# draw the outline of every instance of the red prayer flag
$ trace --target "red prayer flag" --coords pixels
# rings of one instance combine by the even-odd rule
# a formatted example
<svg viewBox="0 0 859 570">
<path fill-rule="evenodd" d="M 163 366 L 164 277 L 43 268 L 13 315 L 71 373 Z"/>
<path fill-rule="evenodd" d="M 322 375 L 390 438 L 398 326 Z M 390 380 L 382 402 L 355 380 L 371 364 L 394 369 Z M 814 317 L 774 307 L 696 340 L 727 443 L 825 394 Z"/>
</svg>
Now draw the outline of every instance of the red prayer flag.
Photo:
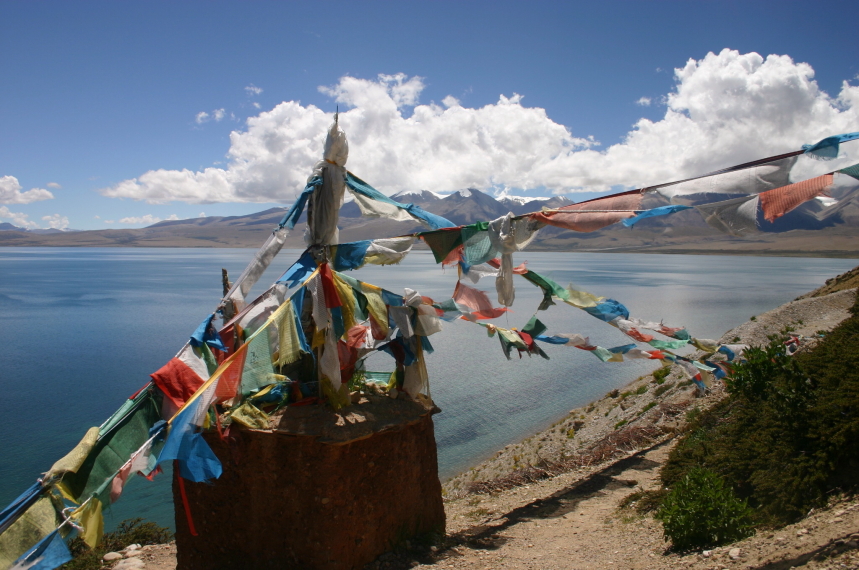
<svg viewBox="0 0 859 570">
<path fill-rule="evenodd" d="M 491 303 L 487 295 L 482 291 L 465 285 L 461 282 L 457 282 L 453 297 L 454 301 L 469 308 L 473 317 L 477 319 L 489 319 L 498 317 L 508 310 L 507 308 L 494 308 Z"/>
<path fill-rule="evenodd" d="M 551 225 L 581 232 L 592 232 L 625 219 L 635 216 L 634 210 L 640 209 L 641 202 L 643 195 L 639 190 L 634 190 L 562 207 L 554 211 L 538 212 L 531 215 L 532 219 Z"/>
<path fill-rule="evenodd" d="M 766 220 L 771 222 L 789 212 L 805 202 L 823 194 L 828 186 L 833 183 L 833 174 L 828 174 L 764 192 L 759 195 L 760 204 Z"/>
<path fill-rule="evenodd" d="M 329 309 L 342 306 L 342 302 L 337 293 L 336 285 L 334 284 L 332 272 L 328 263 L 322 263 L 319 267 L 323 290 L 325 298 L 326 306 Z"/>
<path fill-rule="evenodd" d="M 163 393 L 165 397 L 175 404 L 178 408 L 182 407 L 189 397 L 204 383 L 203 379 L 186 364 L 178 358 L 174 357 L 160 369 L 150 375 L 156 385 Z"/>
<path fill-rule="evenodd" d="M 240 349 L 236 354 L 233 360 L 221 374 L 217 381 L 217 385 L 215 389 L 215 393 L 217 401 L 223 401 L 234 397 L 236 394 L 241 381 L 247 349 Z"/>
</svg>

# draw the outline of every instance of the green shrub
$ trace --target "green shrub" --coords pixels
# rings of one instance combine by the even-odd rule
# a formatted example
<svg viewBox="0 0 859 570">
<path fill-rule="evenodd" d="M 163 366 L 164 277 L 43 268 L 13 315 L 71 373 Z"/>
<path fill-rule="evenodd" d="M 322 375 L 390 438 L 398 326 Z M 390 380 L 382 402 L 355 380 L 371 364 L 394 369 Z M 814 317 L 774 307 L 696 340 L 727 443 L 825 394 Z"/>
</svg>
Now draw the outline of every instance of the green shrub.
<svg viewBox="0 0 859 570">
<path fill-rule="evenodd" d="M 615 424 L 614 428 L 615 430 L 627 424 L 627 420 L 623 419 L 625 420 L 621 420 Z"/>
<path fill-rule="evenodd" d="M 641 395 L 647 392 L 649 390 L 648 389 L 647 385 L 640 385 L 634 392 L 635 395 Z"/>
<path fill-rule="evenodd" d="M 69 544 L 69 549 L 73 557 L 71 561 L 61 567 L 64 570 L 98 570 L 103 567 L 102 556 L 108 552 L 119 551 L 132 544 L 138 544 L 142 546 L 154 544 L 163 544 L 172 540 L 173 536 L 168 528 L 161 527 L 152 522 L 144 522 L 142 518 L 136 518 L 122 521 L 114 532 L 104 533 L 102 541 L 95 549 L 90 549 L 81 538 L 75 538 Z"/>
<path fill-rule="evenodd" d="M 657 510 L 661 505 L 668 493 L 666 489 L 659 489 L 655 490 L 646 490 L 634 492 L 626 497 L 620 502 L 619 507 L 623 509 L 633 508 L 639 514 L 646 514 Z"/>
<path fill-rule="evenodd" d="M 710 547 L 737 541 L 753 534 L 751 510 L 744 501 L 736 497 L 730 487 L 726 486 L 716 474 L 708 470 L 697 468 L 692 470 L 674 486 L 662 502 L 656 516 L 662 523 L 665 538 L 671 541 L 674 550 L 684 550 L 700 547 Z"/>
<path fill-rule="evenodd" d="M 670 366 L 665 366 L 655 371 L 652 375 L 656 384 L 662 384 L 670 373 L 671 371 Z"/>
<path fill-rule="evenodd" d="M 654 395 L 655 397 L 659 397 L 666 392 L 671 389 L 674 385 L 674 383 L 666 383 L 668 384 L 663 384 L 656 388 Z"/>
<path fill-rule="evenodd" d="M 825 504 L 828 494 L 834 490 L 853 491 L 859 486 L 859 314 L 859 302 L 852 308 L 853 315 L 828 334 L 813 350 L 788 357 L 780 338 L 774 338 L 769 345 L 746 350 L 747 362 L 734 365 L 733 379 L 728 380 L 728 397 L 708 410 L 691 417 L 687 432 L 675 447 L 661 473 L 663 484 L 672 487 L 698 466 L 718 473 L 753 509 L 756 524 L 779 526 L 795 522 L 812 508 Z"/>
</svg>

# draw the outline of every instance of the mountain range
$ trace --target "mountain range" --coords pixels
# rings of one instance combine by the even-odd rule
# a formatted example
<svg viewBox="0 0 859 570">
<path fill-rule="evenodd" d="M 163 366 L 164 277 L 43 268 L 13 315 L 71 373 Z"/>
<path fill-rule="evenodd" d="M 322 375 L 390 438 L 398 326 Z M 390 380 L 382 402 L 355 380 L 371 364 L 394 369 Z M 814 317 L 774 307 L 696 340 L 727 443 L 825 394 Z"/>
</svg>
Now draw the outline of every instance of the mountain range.
<svg viewBox="0 0 859 570">
<path fill-rule="evenodd" d="M 549 226 L 544 228 L 529 249 L 535 250 L 596 251 L 672 253 L 701 253 L 859 257 L 859 186 L 832 190 L 832 200 L 811 200 L 771 224 L 762 221 L 761 232 L 745 238 L 730 237 L 709 227 L 696 210 L 687 210 L 668 216 L 643 220 L 630 229 L 618 224 L 590 233 L 582 233 Z M 0 246 L 163 247 L 258 247 L 286 213 L 287 208 L 273 208 L 245 216 L 215 216 L 182 220 L 162 221 L 142 229 L 116 229 L 62 232 L 58 230 L 27 231 L 9 224 L 0 224 Z M 392 196 L 395 201 L 415 204 L 458 225 L 491 220 L 512 212 L 517 215 L 546 208 L 557 208 L 573 203 L 565 197 L 533 198 L 510 196 L 497 198 L 475 189 L 465 189 L 444 196 L 426 190 L 401 192 Z M 426 229 L 415 223 L 363 217 L 356 203 L 350 200 L 340 210 L 340 242 L 408 234 Z M 304 214 L 286 241 L 285 247 L 303 248 Z M 644 197 L 643 209 L 667 204 L 668 200 L 657 194 L 649 194 Z M 700 196 L 700 203 L 726 199 L 722 196 Z"/>
</svg>

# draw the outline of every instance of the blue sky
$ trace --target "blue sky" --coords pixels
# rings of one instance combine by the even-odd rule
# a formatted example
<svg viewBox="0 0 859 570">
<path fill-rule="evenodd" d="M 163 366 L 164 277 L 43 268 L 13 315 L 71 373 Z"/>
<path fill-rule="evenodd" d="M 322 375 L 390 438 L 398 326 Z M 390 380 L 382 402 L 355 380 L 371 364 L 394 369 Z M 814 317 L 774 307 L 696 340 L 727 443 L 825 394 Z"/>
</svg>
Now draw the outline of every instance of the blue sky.
<svg viewBox="0 0 859 570">
<path fill-rule="evenodd" d="M 567 194 L 577 200 L 616 188 L 664 181 L 787 150 L 837 132 L 859 130 L 859 41 L 855 32 L 859 3 L 833 1 L 814 7 L 805 2 L 190 2 L 4 2 L 0 11 L 0 222 L 81 229 L 140 227 L 171 216 L 238 215 L 290 203 L 320 152 L 325 129 L 337 104 L 352 148 L 347 168 L 387 193 L 420 187 L 445 193 L 468 184 L 490 192 L 530 195 Z"/>
</svg>

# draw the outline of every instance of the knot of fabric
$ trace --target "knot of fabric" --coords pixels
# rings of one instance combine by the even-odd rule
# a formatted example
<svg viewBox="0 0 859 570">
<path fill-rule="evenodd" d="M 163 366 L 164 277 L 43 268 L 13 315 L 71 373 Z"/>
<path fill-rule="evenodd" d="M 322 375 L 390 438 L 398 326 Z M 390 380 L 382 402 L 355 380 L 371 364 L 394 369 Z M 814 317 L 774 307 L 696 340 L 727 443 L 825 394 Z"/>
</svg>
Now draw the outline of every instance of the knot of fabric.
<svg viewBox="0 0 859 570">
<path fill-rule="evenodd" d="M 512 253 L 517 250 L 515 235 L 512 225 L 513 213 L 509 213 L 489 223 L 489 236 L 493 247 L 501 253 L 501 265 L 499 273 L 496 279 L 496 287 L 499 303 L 505 306 L 512 306 L 515 298 L 515 291 L 512 280 Z"/>
</svg>

